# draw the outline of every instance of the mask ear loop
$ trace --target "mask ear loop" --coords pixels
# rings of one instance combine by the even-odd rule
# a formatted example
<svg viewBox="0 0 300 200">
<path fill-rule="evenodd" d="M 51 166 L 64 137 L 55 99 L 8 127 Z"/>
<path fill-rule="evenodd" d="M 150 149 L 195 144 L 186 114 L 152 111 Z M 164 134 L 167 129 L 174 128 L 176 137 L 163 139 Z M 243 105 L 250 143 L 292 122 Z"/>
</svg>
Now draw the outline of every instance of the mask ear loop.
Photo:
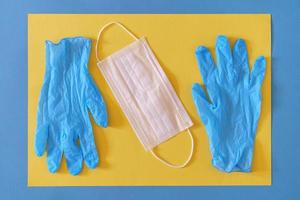
<svg viewBox="0 0 300 200">
<path fill-rule="evenodd" d="M 100 39 L 101 35 L 104 30 L 105 29 L 112 25 L 116 25 L 123 29 L 126 32 L 132 37 L 136 40 L 138 40 L 138 38 L 128 29 L 123 25 L 121 23 L 117 22 L 113 22 L 115 21 L 111 22 L 110 22 L 104 25 L 100 30 L 98 34 L 96 45 L 96 57 L 98 62 L 102 61 L 101 60 L 99 55 L 98 57 L 98 46 Z"/>
<path fill-rule="evenodd" d="M 187 129 L 187 131 L 190 137 L 191 141 L 191 149 L 189 155 L 187 159 L 183 164 L 175 165 L 168 162 L 159 157 L 153 150 L 150 151 L 153 156 L 158 160 L 168 166 L 172 168 L 176 168 L 176 169 L 180 168 L 184 168 L 190 161 L 192 157 L 194 149 L 194 139 L 189 129 Z"/>
<path fill-rule="evenodd" d="M 194 140 L 192 135 L 189 129 L 187 129 L 187 131 L 190 137 L 191 141 L 191 150 L 189 155 L 187 159 L 183 164 L 175 165 L 168 162 L 159 157 L 153 150 L 150 151 L 153 156 L 158 160 L 164 164 L 172 168 L 182 168 L 186 166 L 190 161 L 192 157 L 194 149 Z M 96 45 L 96 57 L 98 62 L 102 61 L 101 60 L 99 55 L 98 57 L 98 46 L 102 32 L 107 28 L 112 25 L 116 25 L 123 29 L 126 32 L 132 37 L 136 40 L 138 40 L 138 38 L 130 31 L 125 26 L 118 22 L 114 22 L 114 21 L 106 24 L 101 28 L 98 34 Z"/>
</svg>

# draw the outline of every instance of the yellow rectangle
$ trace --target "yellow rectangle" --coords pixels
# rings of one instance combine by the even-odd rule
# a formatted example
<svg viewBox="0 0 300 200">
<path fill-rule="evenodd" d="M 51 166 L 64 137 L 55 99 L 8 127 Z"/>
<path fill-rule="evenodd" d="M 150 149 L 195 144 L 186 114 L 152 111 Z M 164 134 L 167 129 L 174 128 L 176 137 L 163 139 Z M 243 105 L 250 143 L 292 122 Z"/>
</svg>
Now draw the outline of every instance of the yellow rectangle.
<svg viewBox="0 0 300 200">
<path fill-rule="evenodd" d="M 157 14 L 153 15 L 137 14 L 113 14 L 71 15 L 29 14 L 28 19 L 28 186 L 124 186 L 151 185 L 155 186 L 172 185 L 192 186 L 197 185 L 271 185 L 271 16 L 267 14 L 249 14 L 245 15 L 231 14 L 212 14 L 208 15 L 186 14 Z M 99 29 L 108 21 L 120 21 L 135 33 L 138 37 L 145 36 L 163 68 L 195 124 L 191 129 L 196 142 L 195 152 L 192 161 L 185 169 L 174 169 L 164 166 L 143 149 L 97 67 L 94 47 Z M 85 165 L 82 172 L 77 176 L 72 176 L 68 173 L 64 159 L 60 170 L 55 174 L 49 173 L 47 169 L 46 154 L 40 159 L 34 153 L 34 132 L 36 125 L 36 116 L 38 101 L 45 70 L 45 40 L 51 40 L 57 43 L 62 37 L 82 36 L 93 39 L 93 46 L 89 66 L 90 71 L 107 104 L 109 116 L 109 127 L 104 129 L 93 124 L 95 140 L 100 158 L 100 164 L 95 170 L 89 170 Z M 262 111 L 255 142 L 255 148 L 253 166 L 253 173 L 223 173 L 215 169 L 211 164 L 211 156 L 206 132 L 193 104 L 191 93 L 192 83 L 201 82 L 201 77 L 194 54 L 195 48 L 199 45 L 206 45 L 213 53 L 216 37 L 221 34 L 228 36 L 232 44 L 238 38 L 245 39 L 248 47 L 250 64 L 253 64 L 255 58 L 260 55 L 264 55 L 267 59 L 267 71 L 262 90 L 263 94 Z M 159 146 L 157 150 L 163 157 L 173 162 L 181 162 L 187 156 L 190 146 L 188 136 L 182 133 L 169 141 Z M 100 54 L 106 56 L 130 43 L 132 39 L 118 28 L 112 27 L 104 33 Z"/>
</svg>

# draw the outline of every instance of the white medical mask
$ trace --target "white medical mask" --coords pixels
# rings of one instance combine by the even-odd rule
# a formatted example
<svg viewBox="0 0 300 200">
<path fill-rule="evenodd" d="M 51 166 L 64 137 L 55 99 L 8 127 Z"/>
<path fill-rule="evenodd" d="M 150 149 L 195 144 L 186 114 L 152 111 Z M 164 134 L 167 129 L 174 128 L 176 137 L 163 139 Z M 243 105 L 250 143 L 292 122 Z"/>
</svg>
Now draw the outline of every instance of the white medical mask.
<svg viewBox="0 0 300 200">
<path fill-rule="evenodd" d="M 99 31 L 96 48 L 96 53 L 98 62 L 98 66 L 109 86 L 137 136 L 140 141 L 146 150 L 151 152 L 153 156 L 168 166 L 175 168 L 181 168 L 187 165 L 192 156 L 194 144 L 192 135 L 188 128 L 194 124 L 191 120 L 168 79 L 150 48 L 144 37 L 139 39 L 121 24 L 117 22 L 112 22 L 107 24 Z M 171 138 L 184 130 L 188 131 L 192 142 L 192 146 L 190 154 L 187 160 L 182 165 L 174 165 L 163 160 L 153 152 L 153 148 Z M 109 57 L 100 60 L 97 53 L 99 40 L 103 30 L 113 24 L 118 25 L 136 40 L 128 46 L 114 53 Z"/>
</svg>

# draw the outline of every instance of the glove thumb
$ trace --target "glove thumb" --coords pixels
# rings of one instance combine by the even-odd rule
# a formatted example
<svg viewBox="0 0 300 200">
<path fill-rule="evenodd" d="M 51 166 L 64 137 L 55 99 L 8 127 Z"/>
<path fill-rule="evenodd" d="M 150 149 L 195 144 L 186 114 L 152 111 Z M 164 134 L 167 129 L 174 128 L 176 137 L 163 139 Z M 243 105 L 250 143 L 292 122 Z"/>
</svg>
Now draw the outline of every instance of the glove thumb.
<svg viewBox="0 0 300 200">
<path fill-rule="evenodd" d="M 261 56 L 255 61 L 253 67 L 250 80 L 250 88 L 252 88 L 256 90 L 260 90 L 265 74 L 266 70 L 266 61 L 265 57 Z"/>
<path fill-rule="evenodd" d="M 47 143 L 48 137 L 48 125 L 41 125 L 43 126 L 38 126 L 36 130 L 35 137 L 35 152 L 37 156 L 42 156 L 45 151 Z"/>
<path fill-rule="evenodd" d="M 108 126 L 108 117 L 106 105 L 103 98 L 101 94 L 96 87 L 94 82 L 93 81 L 89 76 L 88 78 L 88 83 L 87 99 L 86 103 L 95 120 L 96 124 L 105 128 Z"/>
<path fill-rule="evenodd" d="M 199 83 L 194 83 L 192 89 L 192 94 L 194 103 L 197 109 L 197 111 L 200 116 L 202 120 L 205 125 L 208 123 L 208 120 L 212 114 L 213 110 L 212 111 L 213 106 L 212 105 L 209 101 L 205 92 Z"/>
</svg>

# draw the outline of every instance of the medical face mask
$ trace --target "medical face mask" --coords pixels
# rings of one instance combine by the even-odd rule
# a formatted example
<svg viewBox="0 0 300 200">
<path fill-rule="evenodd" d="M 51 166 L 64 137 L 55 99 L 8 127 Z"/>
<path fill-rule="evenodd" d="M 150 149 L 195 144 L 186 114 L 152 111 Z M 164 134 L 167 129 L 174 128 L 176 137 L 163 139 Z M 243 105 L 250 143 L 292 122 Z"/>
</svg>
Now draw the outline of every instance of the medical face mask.
<svg viewBox="0 0 300 200">
<path fill-rule="evenodd" d="M 150 48 L 145 38 L 139 39 L 121 24 L 117 22 L 112 22 L 107 24 L 99 31 L 96 48 L 98 66 L 110 88 L 132 127 L 138 138 L 146 150 L 151 152 L 153 156 L 168 166 L 175 168 L 181 168 L 187 165 L 192 156 L 194 144 L 192 135 L 188 128 L 192 126 L 193 123 L 175 92 L 174 89 Z M 175 165 L 163 160 L 154 153 L 153 149 L 160 144 L 173 137 L 184 130 L 188 130 L 192 143 L 191 151 L 188 158 L 183 164 Z M 136 40 L 128 46 L 114 53 L 110 56 L 104 59 L 98 58 L 98 44 L 103 30 L 115 23 L 124 30 Z"/>
</svg>

